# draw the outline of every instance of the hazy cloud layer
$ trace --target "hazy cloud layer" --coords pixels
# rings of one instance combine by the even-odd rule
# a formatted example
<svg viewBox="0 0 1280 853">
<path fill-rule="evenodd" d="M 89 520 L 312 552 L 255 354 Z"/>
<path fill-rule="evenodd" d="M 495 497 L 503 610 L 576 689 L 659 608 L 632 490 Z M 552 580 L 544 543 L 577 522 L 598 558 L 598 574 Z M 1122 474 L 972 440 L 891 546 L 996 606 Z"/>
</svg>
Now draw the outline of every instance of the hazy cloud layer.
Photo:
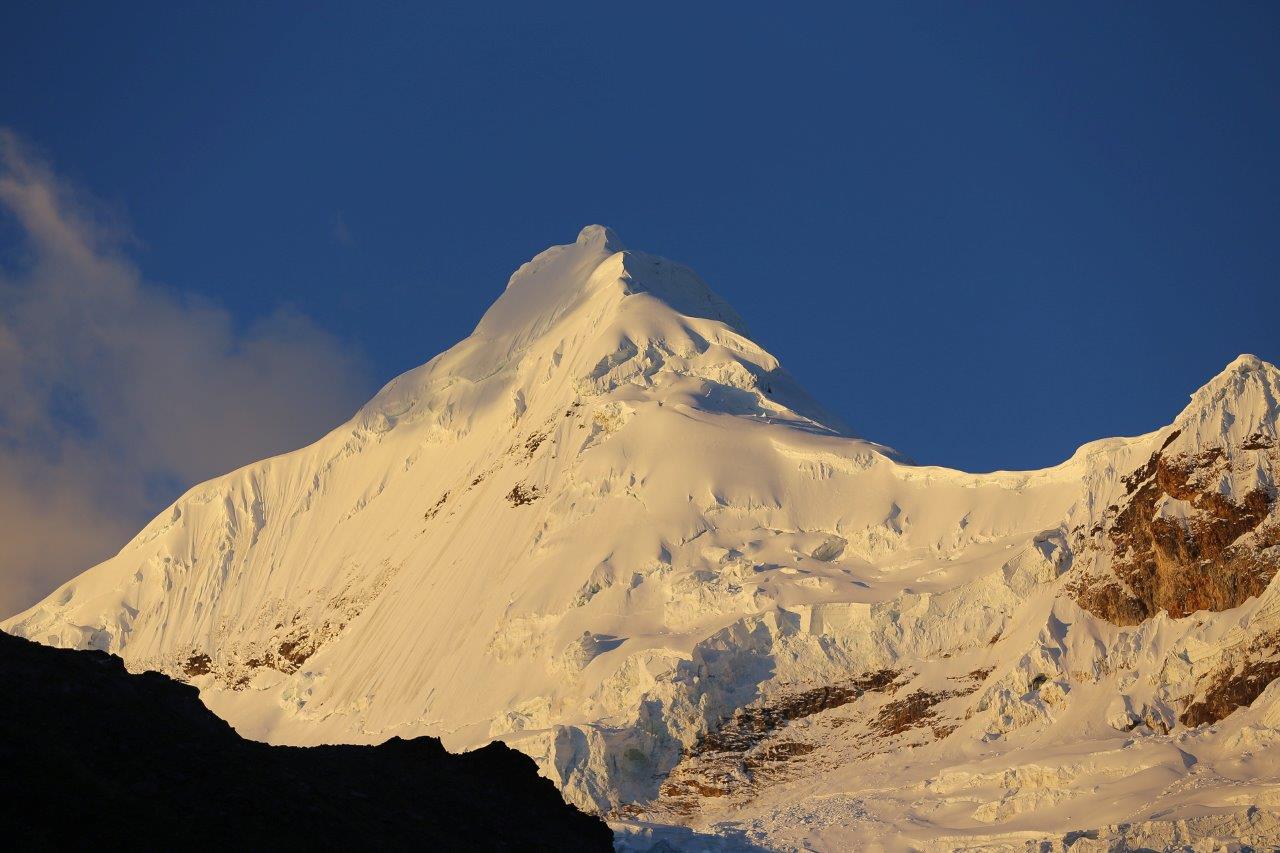
<svg viewBox="0 0 1280 853">
<path fill-rule="evenodd" d="M 17 251 L 0 256 L 0 569 L 0 617 L 27 606 L 67 578 L 115 552 L 181 488 L 268 455 L 306 444 L 351 415 L 369 389 L 364 360 L 306 318 L 287 308 L 243 331 L 220 306 L 146 282 L 127 256 L 128 234 L 60 179 L 13 134 L 0 129 L 0 235 L 17 237 Z"/>
</svg>

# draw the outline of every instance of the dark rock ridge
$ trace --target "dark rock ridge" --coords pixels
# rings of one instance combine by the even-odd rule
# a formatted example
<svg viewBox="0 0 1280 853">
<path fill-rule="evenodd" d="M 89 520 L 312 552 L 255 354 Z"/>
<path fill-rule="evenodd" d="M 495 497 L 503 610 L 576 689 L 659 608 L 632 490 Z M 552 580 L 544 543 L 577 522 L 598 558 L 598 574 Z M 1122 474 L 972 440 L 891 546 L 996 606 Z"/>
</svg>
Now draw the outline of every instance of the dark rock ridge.
<svg viewBox="0 0 1280 853">
<path fill-rule="evenodd" d="M 533 760 L 499 743 L 465 754 L 449 754 L 436 738 L 393 739 L 379 746 L 278 747 L 245 740 L 201 704 L 196 690 L 157 673 L 129 674 L 119 659 L 102 652 L 53 649 L 0 633 L 0 822 L 9 849 L 236 847 L 294 849 L 415 847 L 478 850 L 612 850 L 612 833 L 604 823 L 565 803 L 551 781 L 538 777 Z"/>
</svg>

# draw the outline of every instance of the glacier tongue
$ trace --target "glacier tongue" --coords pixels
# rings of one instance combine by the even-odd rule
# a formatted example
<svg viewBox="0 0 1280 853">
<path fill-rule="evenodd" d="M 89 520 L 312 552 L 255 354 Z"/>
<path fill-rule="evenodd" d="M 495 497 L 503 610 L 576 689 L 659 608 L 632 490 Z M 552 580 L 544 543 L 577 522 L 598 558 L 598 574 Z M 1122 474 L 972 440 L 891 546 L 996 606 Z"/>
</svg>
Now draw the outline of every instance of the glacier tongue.
<svg viewBox="0 0 1280 853">
<path fill-rule="evenodd" d="M 457 749 L 500 738 L 532 755 L 572 801 L 608 813 L 640 838 L 678 830 L 773 845 L 996 843 L 1148 823 L 1157 838 L 1170 820 L 1213 814 L 1240 833 L 1268 831 L 1245 813 L 1250 802 L 1280 803 L 1275 691 L 1280 605 L 1272 581 L 1280 556 L 1276 501 L 1276 368 L 1244 355 L 1198 393 L 1173 425 L 1141 437 L 1094 442 L 1050 470 L 979 475 L 907 464 L 888 448 L 860 439 L 816 402 L 749 335 L 740 317 L 686 266 L 627 249 L 609 229 L 589 225 L 572 245 L 553 247 L 520 268 L 468 339 L 389 384 L 349 422 L 314 444 L 194 487 L 117 554 L 3 624 L 6 630 L 57 646 L 108 648 L 135 669 L 154 668 L 197 684 L 207 704 L 248 736 L 284 743 L 366 742 L 431 733 Z"/>
</svg>

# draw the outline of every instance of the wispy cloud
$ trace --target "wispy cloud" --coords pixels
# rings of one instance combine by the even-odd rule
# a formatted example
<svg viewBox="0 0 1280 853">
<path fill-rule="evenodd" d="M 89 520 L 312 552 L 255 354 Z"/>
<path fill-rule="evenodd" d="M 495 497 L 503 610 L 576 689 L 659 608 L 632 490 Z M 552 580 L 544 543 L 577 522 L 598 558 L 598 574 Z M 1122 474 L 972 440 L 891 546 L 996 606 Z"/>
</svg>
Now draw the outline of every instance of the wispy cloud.
<svg viewBox="0 0 1280 853">
<path fill-rule="evenodd" d="M 311 441 L 352 413 L 368 389 L 366 366 L 359 354 L 297 312 L 284 308 L 242 332 L 220 305 L 145 281 L 126 253 L 131 240 L 116 218 L 62 180 L 14 134 L 0 129 L 0 225 L 16 226 L 17 250 L 0 262 L 0 543 L 0 616 L 23 608 L 67 578 L 113 553 L 180 487 Z"/>
</svg>

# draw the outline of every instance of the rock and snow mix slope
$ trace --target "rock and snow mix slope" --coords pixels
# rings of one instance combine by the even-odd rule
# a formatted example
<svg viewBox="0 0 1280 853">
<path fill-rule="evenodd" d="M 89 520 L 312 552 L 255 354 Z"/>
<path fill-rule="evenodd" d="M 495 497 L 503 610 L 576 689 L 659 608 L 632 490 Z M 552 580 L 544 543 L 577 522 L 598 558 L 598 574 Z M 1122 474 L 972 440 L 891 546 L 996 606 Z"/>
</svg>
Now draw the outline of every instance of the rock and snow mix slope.
<svg viewBox="0 0 1280 853">
<path fill-rule="evenodd" d="M 1110 838 L 1277 837 L 1280 800 L 1280 654 L 1280 527 L 1276 483 L 1280 371 L 1244 355 L 1206 385 L 1171 425 L 1142 437 L 1094 442 L 1054 469 L 981 475 L 908 464 L 884 446 L 852 437 L 749 338 L 741 319 L 685 266 L 623 248 L 613 233 L 595 225 L 523 266 L 468 339 L 391 383 L 349 422 L 309 448 L 258 463 L 192 489 L 114 557 L 4 624 L 6 629 L 52 645 L 101 648 L 197 684 L 205 701 L 246 735 L 280 743 L 363 742 L 432 733 L 456 749 L 500 738 L 533 756 L 571 800 L 610 815 L 644 839 L 674 824 L 760 846 L 1017 844 L 1046 837 L 1088 846 Z"/>
</svg>

